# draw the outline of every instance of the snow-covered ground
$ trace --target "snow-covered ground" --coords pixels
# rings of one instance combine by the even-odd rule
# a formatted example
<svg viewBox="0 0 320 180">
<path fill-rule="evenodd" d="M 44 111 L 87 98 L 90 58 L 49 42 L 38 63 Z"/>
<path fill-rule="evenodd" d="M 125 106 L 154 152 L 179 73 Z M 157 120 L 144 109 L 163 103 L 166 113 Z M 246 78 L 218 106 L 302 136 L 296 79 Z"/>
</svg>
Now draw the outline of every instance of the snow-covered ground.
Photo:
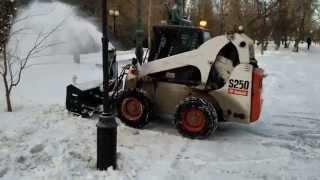
<svg viewBox="0 0 320 180">
<path fill-rule="evenodd" d="M 79 81 L 95 80 L 101 77 L 101 69 L 96 65 L 100 58 L 100 54 L 94 54 L 82 56 L 82 64 L 74 64 L 70 55 L 46 57 L 39 60 L 34 60 L 38 65 L 32 66 L 25 72 L 22 83 L 14 92 L 14 101 L 15 113 L 8 113 L 4 112 L 3 88 L 1 83 L 0 114 L 0 179 L 7 180 L 22 179 L 26 180 L 43 179 L 124 179 L 148 180 L 159 179 L 193 179 L 198 178 L 206 180 L 221 179 L 319 179 L 320 175 L 320 108 L 320 80 L 317 75 L 320 68 L 320 48 L 316 47 L 310 52 L 303 51 L 298 54 L 283 50 L 278 52 L 270 51 L 263 56 L 258 56 L 259 62 L 268 74 L 264 84 L 264 107 L 262 117 L 258 123 L 250 125 L 243 125 L 231 123 L 221 125 L 215 134 L 209 140 L 192 140 L 181 137 L 167 120 L 155 120 L 144 130 L 137 130 L 126 127 L 120 124 L 118 131 L 118 157 L 119 170 L 115 171 L 100 172 L 95 169 L 96 157 L 96 119 L 91 120 L 74 117 L 66 112 L 64 106 L 66 85 L 70 83 L 73 76 L 77 75 Z"/>
</svg>

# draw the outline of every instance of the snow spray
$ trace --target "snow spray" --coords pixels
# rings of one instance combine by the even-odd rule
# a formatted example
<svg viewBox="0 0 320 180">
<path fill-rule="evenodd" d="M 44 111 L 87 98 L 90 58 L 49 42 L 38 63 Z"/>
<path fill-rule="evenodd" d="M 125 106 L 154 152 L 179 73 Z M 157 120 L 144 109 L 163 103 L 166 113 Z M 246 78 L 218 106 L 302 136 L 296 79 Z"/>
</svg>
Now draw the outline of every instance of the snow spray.
<svg viewBox="0 0 320 180">
<path fill-rule="evenodd" d="M 100 51 L 101 47 L 101 38 L 102 36 L 95 25 L 88 20 L 78 15 L 77 8 L 71 6 L 57 1 L 45 2 L 36 0 L 26 7 L 18 12 L 18 16 L 16 18 L 16 22 L 11 30 L 14 34 L 10 40 L 9 47 L 21 56 L 26 54 L 34 44 L 39 36 L 44 36 L 53 30 L 56 29 L 45 42 L 44 46 L 48 46 L 41 53 L 47 55 L 86 53 L 91 53 Z"/>
</svg>

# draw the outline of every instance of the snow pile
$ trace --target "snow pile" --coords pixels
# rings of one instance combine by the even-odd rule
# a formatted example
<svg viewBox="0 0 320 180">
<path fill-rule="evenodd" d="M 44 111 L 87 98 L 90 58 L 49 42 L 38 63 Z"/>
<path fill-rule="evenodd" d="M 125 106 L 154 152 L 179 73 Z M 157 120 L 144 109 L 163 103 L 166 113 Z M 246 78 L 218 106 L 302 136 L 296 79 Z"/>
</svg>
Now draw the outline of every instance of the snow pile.
<svg viewBox="0 0 320 180">
<path fill-rule="evenodd" d="M 57 1 L 48 3 L 35 1 L 26 8 L 22 10 L 18 13 L 17 20 L 13 27 L 13 32 L 17 32 L 13 37 L 10 43 L 11 49 L 15 49 L 18 45 L 18 54 L 24 56 L 32 47 L 39 35 L 42 37 L 53 30 L 57 29 L 44 44 L 49 45 L 54 45 L 47 49 L 43 54 L 65 54 L 98 52 L 101 48 L 101 35 L 96 26 L 91 23 L 87 20 L 77 15 L 77 11 L 75 8 Z"/>
<path fill-rule="evenodd" d="M 95 171 L 95 147 L 95 143 L 94 139 L 95 135 L 93 129 L 95 122 L 69 116 L 66 112 L 65 114 L 62 106 L 53 105 L 45 110 L 41 110 L 41 108 L 33 108 L 29 109 L 29 115 L 25 116 L 24 112 L 18 112 L 14 118 L 8 114 L 1 114 L 1 123 L 0 140 L 1 144 L 0 153 L 0 178 L 13 180 L 14 179 L 24 179 L 28 180 L 39 179 L 57 179 L 61 180 L 70 179 L 102 179 L 106 177 L 113 179 L 118 179 L 120 173 L 112 171 L 101 173 Z M 19 121 L 25 118 L 26 121 Z M 19 122 L 19 126 L 15 125 Z M 7 131 L 3 132 L 4 128 Z"/>
</svg>

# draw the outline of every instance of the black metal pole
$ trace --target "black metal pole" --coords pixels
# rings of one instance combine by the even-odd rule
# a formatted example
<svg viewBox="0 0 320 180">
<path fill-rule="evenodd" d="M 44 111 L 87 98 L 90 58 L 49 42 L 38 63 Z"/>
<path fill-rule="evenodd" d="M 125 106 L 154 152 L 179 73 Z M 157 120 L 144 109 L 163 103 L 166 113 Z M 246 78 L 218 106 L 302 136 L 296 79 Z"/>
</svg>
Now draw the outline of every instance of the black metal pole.
<svg viewBox="0 0 320 180">
<path fill-rule="evenodd" d="M 142 64 L 143 58 L 144 53 L 143 48 L 144 30 L 143 25 L 143 13 L 142 15 L 143 9 L 142 10 L 143 5 L 142 0 L 137 0 L 137 21 L 136 38 L 136 52 L 135 50 L 136 57 L 140 65 Z"/>
<path fill-rule="evenodd" d="M 108 88 L 108 84 L 110 76 L 109 67 L 109 42 L 107 30 L 108 25 L 107 12 L 107 0 L 102 0 L 102 16 L 101 14 L 102 22 L 102 31 L 103 35 L 102 40 L 102 47 L 103 69 L 103 92 L 104 96 L 103 101 L 103 114 L 99 117 L 99 121 L 97 124 L 97 170 L 107 170 L 111 165 L 115 170 L 117 165 L 116 163 L 117 155 L 116 157 L 117 149 L 117 124 L 111 108 L 110 108 Z"/>
<path fill-rule="evenodd" d="M 114 23 L 113 21 L 114 25 L 114 35 L 116 35 L 116 15 L 114 15 Z"/>
</svg>

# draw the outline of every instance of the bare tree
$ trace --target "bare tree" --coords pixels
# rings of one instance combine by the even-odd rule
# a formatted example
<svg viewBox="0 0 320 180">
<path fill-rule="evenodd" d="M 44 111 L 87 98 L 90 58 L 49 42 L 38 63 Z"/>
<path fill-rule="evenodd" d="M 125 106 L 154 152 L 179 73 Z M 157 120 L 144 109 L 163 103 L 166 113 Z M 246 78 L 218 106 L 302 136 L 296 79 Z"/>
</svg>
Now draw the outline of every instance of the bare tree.
<svg viewBox="0 0 320 180">
<path fill-rule="evenodd" d="M 224 28 L 227 32 L 233 32 L 238 26 L 242 25 L 241 20 L 241 1 L 228 0 L 224 0 L 222 5 L 224 9 L 224 17 L 225 21 Z"/>
<path fill-rule="evenodd" d="M 7 108 L 8 111 L 12 111 L 12 107 L 10 99 L 10 93 L 8 95 L 8 92 L 10 92 L 9 85 L 7 79 L 7 75 L 11 73 L 9 68 L 10 64 L 7 60 L 8 59 L 7 54 L 7 43 L 9 39 L 10 31 L 13 19 L 15 12 L 14 1 L 5 0 L 4 1 L 0 1 L 0 55 L 0 75 L 2 76 L 5 87 L 6 94 Z"/>
<path fill-rule="evenodd" d="M 14 17 L 15 12 L 14 1 L 12 0 L 5 0 L 1 2 L 0 7 L 1 13 L 2 11 L 0 18 L 1 22 L 0 31 L 1 32 L 0 36 L 1 40 L 0 47 L 1 51 L 0 60 L 0 75 L 4 84 L 7 109 L 8 113 L 13 111 L 11 100 L 11 94 L 13 89 L 18 86 L 22 79 L 23 72 L 28 66 L 29 61 L 33 58 L 39 55 L 39 53 L 50 47 L 57 45 L 59 43 L 47 43 L 47 41 L 52 34 L 58 30 L 61 26 L 63 22 L 62 22 L 50 31 L 46 32 L 42 32 L 38 34 L 34 42 L 30 42 L 30 47 L 25 55 L 18 55 L 17 51 L 19 47 L 19 43 L 17 43 L 13 49 L 8 49 L 8 43 L 12 37 L 22 32 L 26 29 L 18 29 L 13 31 L 12 28 L 14 24 L 22 21 L 28 17 L 17 20 Z"/>
<path fill-rule="evenodd" d="M 308 25 L 309 27 L 312 21 L 313 11 L 313 4 L 316 2 L 313 0 L 301 0 L 295 2 L 297 6 L 296 6 L 299 10 L 296 17 L 297 22 L 297 27 L 296 31 L 295 42 L 293 51 L 295 52 L 299 52 L 299 44 L 303 39 L 307 30 L 308 30 Z"/>
<path fill-rule="evenodd" d="M 218 28 L 214 28 L 217 23 L 216 17 L 217 17 L 214 13 L 214 9 L 213 4 L 211 0 L 203 0 L 201 1 L 200 1 L 195 4 L 193 4 L 191 11 L 191 15 L 192 21 L 194 26 L 199 26 L 200 21 L 204 20 L 207 21 L 207 26 L 206 28 L 210 30 L 213 35 L 219 34 L 219 32 L 217 32 Z"/>
</svg>

